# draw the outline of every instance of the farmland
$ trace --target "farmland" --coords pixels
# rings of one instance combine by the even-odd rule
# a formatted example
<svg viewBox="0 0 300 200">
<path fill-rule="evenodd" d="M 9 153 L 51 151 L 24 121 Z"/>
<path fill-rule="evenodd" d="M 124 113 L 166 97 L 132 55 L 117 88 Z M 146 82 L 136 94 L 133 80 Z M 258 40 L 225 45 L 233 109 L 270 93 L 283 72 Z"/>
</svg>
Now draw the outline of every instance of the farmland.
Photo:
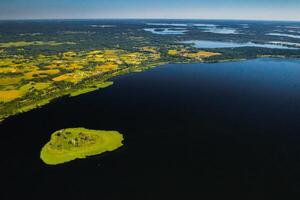
<svg viewBox="0 0 300 200">
<path fill-rule="evenodd" d="M 154 47 L 145 46 L 134 52 L 118 49 L 96 49 L 88 51 L 69 51 L 48 55 L 40 54 L 33 56 L 28 56 L 20 54 L 10 55 L 5 53 L 5 47 L 1 55 L 0 66 L 0 119 L 2 120 L 11 115 L 30 110 L 43 105 L 56 98 L 67 95 L 75 96 L 112 85 L 112 83 L 107 81 L 111 78 L 125 73 L 142 71 L 148 68 L 161 64 L 168 63 L 166 59 L 162 59 L 162 53 L 160 53 L 165 51 Z M 181 59 L 192 59 L 200 61 L 207 55 L 200 52 L 190 53 L 187 49 L 177 55 L 171 55 L 181 57 Z M 2 46 L 11 46 L 12 42 L 7 44 Z M 212 53 L 207 56 L 220 55 Z M 32 42 L 27 42 L 27 44 L 37 44 Z M 167 52 L 173 50 L 164 50 Z"/>
</svg>

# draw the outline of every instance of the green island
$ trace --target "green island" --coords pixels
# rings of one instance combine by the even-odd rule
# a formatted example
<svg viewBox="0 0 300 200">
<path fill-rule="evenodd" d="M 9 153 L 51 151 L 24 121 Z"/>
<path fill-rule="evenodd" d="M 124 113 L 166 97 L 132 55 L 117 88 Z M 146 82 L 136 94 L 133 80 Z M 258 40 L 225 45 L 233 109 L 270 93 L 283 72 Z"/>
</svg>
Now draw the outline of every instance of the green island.
<svg viewBox="0 0 300 200">
<path fill-rule="evenodd" d="M 122 146 L 123 136 L 122 134 L 116 131 L 93 130 L 82 128 L 68 128 L 66 129 L 58 130 L 51 135 L 51 140 L 41 149 L 40 157 L 43 161 L 45 163 L 49 165 L 55 165 L 60 164 L 71 161 L 77 159 L 82 159 L 91 156 L 101 154 L 105 152 L 112 151 L 117 149 Z"/>
</svg>

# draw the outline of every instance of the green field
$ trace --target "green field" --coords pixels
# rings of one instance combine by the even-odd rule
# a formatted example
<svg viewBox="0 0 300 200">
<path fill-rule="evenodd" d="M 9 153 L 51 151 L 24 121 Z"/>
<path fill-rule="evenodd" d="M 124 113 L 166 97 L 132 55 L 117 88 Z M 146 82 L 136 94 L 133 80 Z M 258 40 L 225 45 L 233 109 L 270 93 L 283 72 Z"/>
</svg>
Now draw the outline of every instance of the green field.
<svg viewBox="0 0 300 200">
<path fill-rule="evenodd" d="M 105 88 L 110 86 L 113 85 L 113 82 L 109 81 L 105 82 L 103 82 L 98 84 L 94 84 L 92 87 L 88 87 L 80 90 L 76 90 L 76 91 L 71 93 L 70 96 L 75 97 L 73 96 L 78 96 L 82 94 L 88 93 L 99 89 L 101 88 Z"/>
</svg>

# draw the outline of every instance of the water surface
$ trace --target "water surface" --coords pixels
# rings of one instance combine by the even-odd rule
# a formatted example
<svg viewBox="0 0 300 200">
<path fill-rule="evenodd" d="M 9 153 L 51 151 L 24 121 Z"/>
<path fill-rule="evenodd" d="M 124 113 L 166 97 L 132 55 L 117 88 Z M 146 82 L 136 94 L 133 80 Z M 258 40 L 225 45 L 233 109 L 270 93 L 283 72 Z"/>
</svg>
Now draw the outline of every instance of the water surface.
<svg viewBox="0 0 300 200">
<path fill-rule="evenodd" d="M 154 26 L 173 26 L 178 27 L 183 26 L 184 27 L 188 26 L 188 24 L 176 23 L 146 23 L 147 25 Z"/>
<path fill-rule="evenodd" d="M 31 199 L 42 198 L 57 199 L 58 194 L 60 199 L 103 199 L 108 200 L 131 199 L 204 199 L 207 194 L 212 199 L 221 199 L 227 196 L 242 199 L 273 199 L 278 198 L 285 199 L 299 192 L 300 117 L 300 60 L 259 59 L 242 62 L 233 62 L 214 64 L 166 65 L 140 73 L 134 73 L 115 78 L 115 84 L 108 88 L 72 98 L 62 98 L 39 109 L 10 118 L 0 125 L 1 141 L 1 199 Z M 104 130 L 117 130 L 124 134 L 126 144 L 117 151 L 56 166 L 46 166 L 39 158 L 39 150 L 49 139 L 52 132 L 67 127 L 83 127 Z"/>
<path fill-rule="evenodd" d="M 229 28 L 223 27 L 224 28 L 214 27 L 206 27 L 202 28 L 204 33 L 205 32 L 220 34 L 238 34 L 238 31 L 237 30 L 233 28 Z"/>
<path fill-rule="evenodd" d="M 300 35 L 287 34 L 279 33 L 269 33 L 265 35 L 275 36 L 288 37 L 293 38 L 300 39 Z"/>
<path fill-rule="evenodd" d="M 289 45 L 291 44 L 283 43 L 277 43 L 261 44 L 250 42 L 245 43 L 229 42 L 214 41 L 202 40 L 193 40 L 191 41 L 186 41 L 183 43 L 190 44 L 194 44 L 195 47 L 200 48 L 228 48 L 247 47 L 261 47 L 265 48 L 282 49 L 298 49 L 294 47 L 284 46 L 285 45 Z"/>
<path fill-rule="evenodd" d="M 188 31 L 184 28 L 147 28 L 143 30 L 150 32 L 154 34 L 165 35 L 181 35 Z"/>
</svg>

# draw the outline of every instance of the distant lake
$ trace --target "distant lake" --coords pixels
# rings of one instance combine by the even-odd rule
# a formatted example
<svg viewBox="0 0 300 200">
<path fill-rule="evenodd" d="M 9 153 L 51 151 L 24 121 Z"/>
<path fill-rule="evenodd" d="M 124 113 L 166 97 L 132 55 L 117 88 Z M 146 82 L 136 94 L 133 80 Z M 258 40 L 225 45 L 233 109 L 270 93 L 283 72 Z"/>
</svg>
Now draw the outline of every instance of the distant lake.
<svg viewBox="0 0 300 200">
<path fill-rule="evenodd" d="M 205 199 L 205 195 L 209 195 L 211 199 L 221 199 L 228 196 L 234 199 L 284 199 L 289 194 L 299 194 L 300 140 L 300 60 L 258 59 L 246 61 L 209 64 L 173 64 L 161 66 L 141 73 L 133 73 L 114 78 L 115 84 L 110 87 L 73 98 L 62 98 L 39 109 L 10 118 L 0 125 L 1 141 L 1 199 L 18 199 L 19 194 L 27 199 L 45 198 L 50 199 L 102 199 L 106 200 L 149 199 L 161 200 L 174 199 Z M 101 155 L 56 166 L 46 166 L 39 158 L 40 149 L 49 139 L 52 132 L 67 127 L 81 127 L 104 130 L 117 130 L 123 133 L 125 138 L 125 145 L 116 151 Z"/>
<path fill-rule="evenodd" d="M 198 27 L 214 27 L 218 26 L 214 24 L 198 23 L 194 24 L 195 23 L 146 23 L 146 25 L 153 26 L 168 26 L 183 27 L 193 26 Z"/>
<path fill-rule="evenodd" d="M 299 39 L 300 39 L 300 35 L 289 34 L 277 33 L 269 33 L 265 35 L 275 36 L 286 37 L 294 38 Z"/>
<path fill-rule="evenodd" d="M 238 34 L 238 32 L 236 29 L 223 27 L 217 27 L 217 25 L 211 24 L 178 24 L 160 23 L 147 23 L 147 25 L 152 26 L 157 26 L 157 28 L 146 28 L 143 30 L 156 34 L 160 34 L 164 35 L 171 34 L 183 34 L 188 31 L 187 28 L 188 27 L 196 27 L 202 30 L 202 32 L 216 33 L 219 34 Z M 160 26 L 175 26 L 170 28 L 164 28 Z"/>
<path fill-rule="evenodd" d="M 143 30 L 150 32 L 154 34 L 167 35 L 181 35 L 185 33 L 186 31 L 187 33 L 187 29 L 183 28 L 147 28 Z"/>
<path fill-rule="evenodd" d="M 203 28 L 202 26 L 203 32 L 207 32 L 221 34 L 238 34 L 238 31 L 235 29 L 231 28 L 227 28 L 223 27 L 223 28 L 216 27 L 212 27 L 208 26 L 209 27 L 205 27 Z"/>
<path fill-rule="evenodd" d="M 281 44 L 277 43 L 278 44 L 259 44 L 251 42 L 244 43 L 230 42 L 213 41 L 203 40 L 193 40 L 191 41 L 185 41 L 182 43 L 190 44 L 194 44 L 195 47 L 200 48 L 228 48 L 247 47 L 260 47 L 278 49 L 297 49 L 297 48 L 285 46 Z"/>
<path fill-rule="evenodd" d="M 208 24 L 200 23 L 196 23 L 198 24 L 193 24 L 193 26 L 200 27 L 215 27 L 218 25 L 212 24 Z"/>
<path fill-rule="evenodd" d="M 154 26 L 173 26 L 178 27 L 183 26 L 184 27 L 188 26 L 188 24 L 176 23 L 146 23 L 147 25 Z"/>
</svg>

